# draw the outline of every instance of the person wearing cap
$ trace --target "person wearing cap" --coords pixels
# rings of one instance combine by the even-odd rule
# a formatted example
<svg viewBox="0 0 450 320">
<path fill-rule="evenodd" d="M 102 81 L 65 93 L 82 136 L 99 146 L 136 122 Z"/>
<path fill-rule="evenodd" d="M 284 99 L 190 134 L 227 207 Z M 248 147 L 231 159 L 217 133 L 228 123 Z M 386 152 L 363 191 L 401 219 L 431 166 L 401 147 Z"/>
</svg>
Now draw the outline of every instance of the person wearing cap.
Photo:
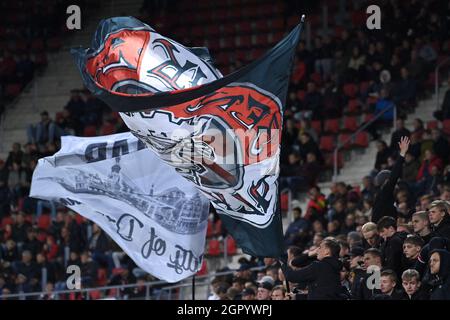
<svg viewBox="0 0 450 320">
<path fill-rule="evenodd" d="M 242 300 L 255 300 L 255 291 L 251 288 L 247 288 L 243 290 L 241 294 L 242 298 Z"/>
<path fill-rule="evenodd" d="M 273 279 L 272 279 L 269 277 L 272 281 L 271 283 L 267 278 L 267 276 L 265 276 L 259 284 L 258 288 L 257 293 L 256 299 L 261 301 L 264 300 L 270 300 L 273 287 Z"/>
<path fill-rule="evenodd" d="M 246 280 L 250 280 L 252 279 L 252 275 L 251 266 L 247 264 L 241 264 L 239 268 L 236 271 L 236 272 L 235 276 Z"/>
<path fill-rule="evenodd" d="M 372 211 L 372 222 L 376 223 L 384 216 L 390 216 L 396 218 L 397 216 L 397 210 L 395 206 L 394 189 L 398 180 L 402 173 L 402 167 L 404 162 L 404 158 L 409 147 L 410 141 L 408 137 L 404 135 L 398 144 L 400 151 L 396 161 L 391 171 L 389 170 L 382 170 L 375 176 L 375 185 L 380 188 L 380 189 L 375 199 Z"/>
<path fill-rule="evenodd" d="M 333 238 L 325 238 L 320 244 L 317 253 L 317 260 L 305 267 L 298 270 L 294 270 L 286 264 L 282 264 L 283 271 L 287 280 L 296 283 L 307 283 L 308 289 L 307 300 L 323 300 L 340 299 L 342 293 L 340 279 L 340 272 L 343 264 L 339 261 L 340 244 Z"/>
</svg>

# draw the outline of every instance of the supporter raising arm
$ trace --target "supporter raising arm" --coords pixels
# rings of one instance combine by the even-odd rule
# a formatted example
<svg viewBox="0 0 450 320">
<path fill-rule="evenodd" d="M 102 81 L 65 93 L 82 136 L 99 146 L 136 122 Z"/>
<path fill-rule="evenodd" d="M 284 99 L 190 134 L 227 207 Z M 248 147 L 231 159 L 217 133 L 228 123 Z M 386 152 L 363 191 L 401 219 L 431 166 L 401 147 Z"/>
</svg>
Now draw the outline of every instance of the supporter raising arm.
<svg viewBox="0 0 450 320">
<path fill-rule="evenodd" d="M 372 212 L 372 222 L 377 223 L 380 218 L 384 216 L 391 216 L 397 219 L 397 211 L 394 205 L 395 200 L 394 197 L 394 188 L 401 174 L 405 156 L 410 144 L 410 139 L 404 135 L 398 144 L 400 150 L 399 155 L 391 171 L 389 170 L 383 170 L 379 172 L 375 178 L 375 184 L 381 188 L 375 199 Z"/>
</svg>

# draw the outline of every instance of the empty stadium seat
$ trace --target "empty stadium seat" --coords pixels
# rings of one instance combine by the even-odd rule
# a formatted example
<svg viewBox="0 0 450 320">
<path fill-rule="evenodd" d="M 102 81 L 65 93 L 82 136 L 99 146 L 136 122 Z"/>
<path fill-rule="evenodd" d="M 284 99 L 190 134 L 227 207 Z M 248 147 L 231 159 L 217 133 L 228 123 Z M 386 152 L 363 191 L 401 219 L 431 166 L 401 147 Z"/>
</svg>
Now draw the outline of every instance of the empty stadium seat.
<svg viewBox="0 0 450 320">
<path fill-rule="evenodd" d="M 107 277 L 107 272 L 105 268 L 99 268 L 97 271 L 97 285 L 100 286 L 104 286 L 106 285 L 108 280 Z"/>
<path fill-rule="evenodd" d="M 211 239 L 210 241 L 209 239 L 208 246 L 207 255 L 211 257 L 216 257 L 220 255 L 221 253 L 221 245 L 219 240 L 215 239 Z"/>
<path fill-rule="evenodd" d="M 351 135 L 349 134 L 340 134 L 338 137 L 339 144 L 340 144 L 342 149 L 350 149 L 352 146 L 351 140 L 347 141 L 349 139 Z"/>
<path fill-rule="evenodd" d="M 350 132 L 354 132 L 358 129 L 359 125 L 358 126 L 358 121 L 357 117 L 352 116 L 350 117 L 344 117 L 343 126 L 343 131 Z"/>
<path fill-rule="evenodd" d="M 367 148 L 369 145 L 369 137 L 367 132 L 363 131 L 361 132 L 359 132 L 355 137 L 354 146 L 356 147 L 363 148 Z"/>
<path fill-rule="evenodd" d="M 346 114 L 358 114 L 360 111 L 360 102 L 356 99 L 350 99 L 347 106 L 346 110 Z"/>
<path fill-rule="evenodd" d="M 322 129 L 321 122 L 320 120 L 316 120 L 311 122 L 311 126 L 317 134 L 318 135 L 320 135 L 322 133 Z"/>
<path fill-rule="evenodd" d="M 336 134 L 339 132 L 340 128 L 339 128 L 340 126 L 339 121 L 340 123 L 340 119 L 329 119 L 325 121 L 324 126 L 324 133 L 331 134 Z"/>
<path fill-rule="evenodd" d="M 229 234 L 225 239 L 227 247 L 227 255 L 229 256 L 236 255 L 237 253 L 237 246 L 235 241 Z"/>
<path fill-rule="evenodd" d="M 213 222 L 212 220 L 208 220 L 207 225 L 207 238 L 208 238 L 212 237 L 214 233 Z"/>
<path fill-rule="evenodd" d="M 334 136 L 321 136 L 320 139 L 319 146 L 320 150 L 327 152 L 331 152 L 335 149 L 335 145 Z"/>
<path fill-rule="evenodd" d="M 358 87 L 353 83 L 348 83 L 343 86 L 343 91 L 345 95 L 346 96 L 350 98 L 355 98 L 356 95 L 358 91 Z"/>
</svg>

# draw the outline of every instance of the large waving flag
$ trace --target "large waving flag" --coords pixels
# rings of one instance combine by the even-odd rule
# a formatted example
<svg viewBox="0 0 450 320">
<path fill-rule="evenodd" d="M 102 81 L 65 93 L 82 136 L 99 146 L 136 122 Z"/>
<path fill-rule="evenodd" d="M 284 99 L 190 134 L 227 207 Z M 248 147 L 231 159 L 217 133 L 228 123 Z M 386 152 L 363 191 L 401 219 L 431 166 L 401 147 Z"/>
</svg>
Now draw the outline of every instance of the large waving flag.
<svg viewBox="0 0 450 320">
<path fill-rule="evenodd" d="M 62 137 L 62 149 L 54 155 L 40 159 L 38 165 L 33 174 L 30 196 L 59 202 L 98 224 L 142 269 L 159 278 L 171 282 L 178 281 L 196 273 L 202 262 L 205 243 L 209 202 L 194 186 L 177 174 L 173 168 L 165 164 L 139 140 L 129 132 L 115 135 L 86 138 L 67 136 Z"/>
<path fill-rule="evenodd" d="M 179 174 L 194 184 L 212 203 L 227 228 L 244 252 L 254 256 L 279 257 L 282 252 L 282 227 L 279 207 L 278 184 L 279 159 L 283 109 L 296 46 L 300 37 L 301 24 L 293 29 L 290 34 L 262 57 L 236 72 L 224 77 L 214 68 L 206 48 L 187 48 L 176 42 L 159 34 L 149 26 L 131 17 L 120 17 L 101 21 L 90 48 L 73 50 L 81 74 L 87 88 L 104 101 L 115 111 L 119 111 L 124 121 L 134 135 L 140 139 L 165 162 L 175 168 Z"/>
</svg>

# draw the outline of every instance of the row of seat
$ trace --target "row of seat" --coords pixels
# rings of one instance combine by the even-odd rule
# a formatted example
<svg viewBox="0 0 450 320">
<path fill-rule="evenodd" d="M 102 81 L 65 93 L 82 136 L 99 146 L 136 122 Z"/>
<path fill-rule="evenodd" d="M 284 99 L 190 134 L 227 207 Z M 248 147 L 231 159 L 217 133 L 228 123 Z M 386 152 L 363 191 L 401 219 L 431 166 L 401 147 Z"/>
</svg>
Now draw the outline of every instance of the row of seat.
<svg viewBox="0 0 450 320">
<path fill-rule="evenodd" d="M 221 241 L 216 238 L 209 239 L 207 243 L 206 252 L 205 256 L 210 258 L 213 257 L 217 257 L 221 256 L 225 254 L 225 245 L 226 247 L 226 253 L 228 256 L 232 256 L 237 254 L 237 246 L 235 241 L 229 234 L 228 236 L 224 238 L 225 239 Z"/>
</svg>

